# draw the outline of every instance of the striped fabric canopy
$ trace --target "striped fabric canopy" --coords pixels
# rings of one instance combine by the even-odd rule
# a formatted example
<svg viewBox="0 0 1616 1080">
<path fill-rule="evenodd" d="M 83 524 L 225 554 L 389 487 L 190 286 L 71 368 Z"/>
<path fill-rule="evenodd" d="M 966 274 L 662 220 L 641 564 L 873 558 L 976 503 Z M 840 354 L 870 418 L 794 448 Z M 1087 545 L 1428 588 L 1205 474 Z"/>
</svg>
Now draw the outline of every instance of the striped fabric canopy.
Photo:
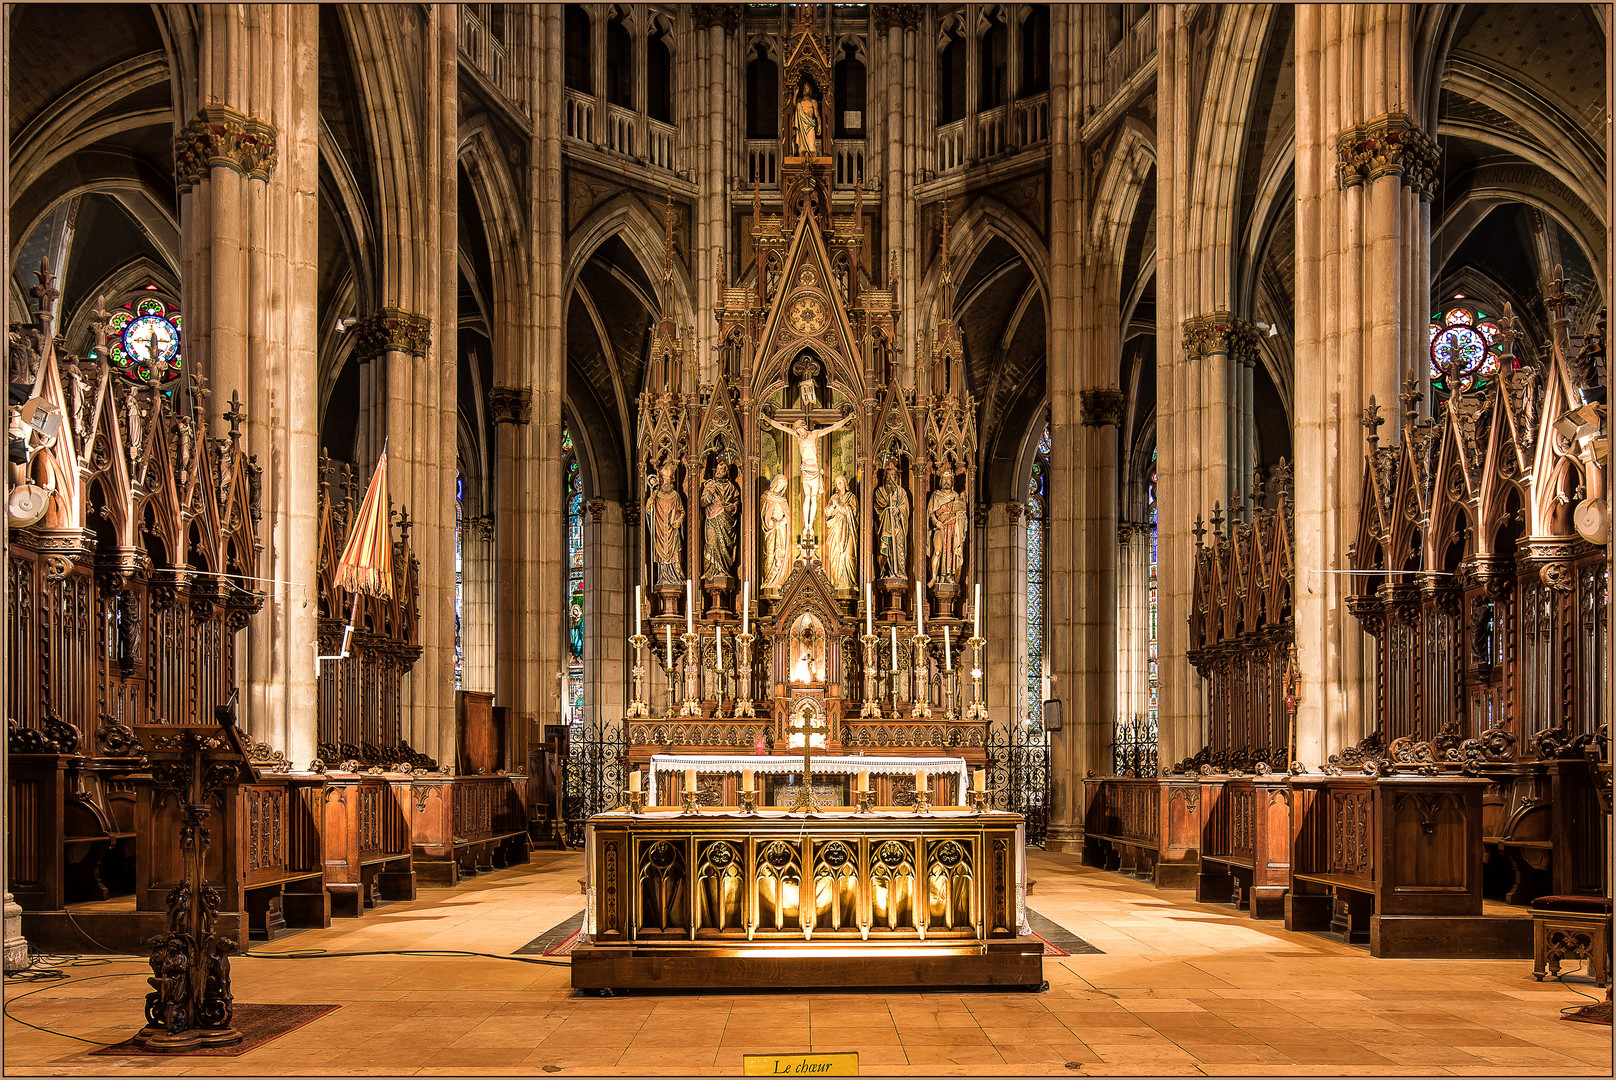
<svg viewBox="0 0 1616 1080">
<path fill-rule="evenodd" d="M 344 549 L 337 566 L 335 581 L 337 587 L 352 592 L 387 598 L 392 597 L 392 548 L 388 517 L 390 506 L 387 479 L 387 459 L 385 449 L 380 457 L 362 505 L 350 528 Z"/>
</svg>

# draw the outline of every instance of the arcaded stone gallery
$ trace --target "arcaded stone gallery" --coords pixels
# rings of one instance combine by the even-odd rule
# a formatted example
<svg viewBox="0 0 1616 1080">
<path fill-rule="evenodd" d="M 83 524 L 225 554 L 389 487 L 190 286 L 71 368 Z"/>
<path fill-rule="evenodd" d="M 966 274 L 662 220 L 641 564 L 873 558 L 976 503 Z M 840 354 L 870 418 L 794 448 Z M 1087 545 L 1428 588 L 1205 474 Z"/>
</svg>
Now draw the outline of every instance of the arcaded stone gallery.
<svg viewBox="0 0 1616 1080">
<path fill-rule="evenodd" d="M 1606 333 L 1612 259 L 1608 4 L 18 4 L 5 7 L 9 419 L 5 541 L 4 1068 L 10 1074 L 1610 1075 L 1611 1033 L 1610 527 Z"/>
</svg>

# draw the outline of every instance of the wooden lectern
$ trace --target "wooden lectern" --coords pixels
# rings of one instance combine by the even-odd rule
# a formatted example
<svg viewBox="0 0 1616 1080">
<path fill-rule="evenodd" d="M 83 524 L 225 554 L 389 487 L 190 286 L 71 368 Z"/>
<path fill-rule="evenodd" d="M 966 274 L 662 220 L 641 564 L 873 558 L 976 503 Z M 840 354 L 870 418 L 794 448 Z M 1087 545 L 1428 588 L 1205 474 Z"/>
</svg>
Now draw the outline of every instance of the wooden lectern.
<svg viewBox="0 0 1616 1080">
<path fill-rule="evenodd" d="M 167 893 L 168 931 L 150 938 L 153 991 L 146 996 L 146 1024 L 133 1041 L 151 1051 L 181 1051 L 239 1043 L 242 1035 L 232 1027 L 233 1009 L 229 955 L 238 947 L 231 937 L 214 932 L 221 901 L 220 887 L 205 880 L 206 855 L 211 839 L 209 821 L 214 807 L 225 808 L 227 789 L 252 779 L 253 773 L 235 722 L 233 703 L 216 709 L 217 725 L 140 726 L 135 729 L 149 763 L 157 804 L 175 799 L 181 820 L 178 841 L 184 864 L 183 879 Z"/>
</svg>

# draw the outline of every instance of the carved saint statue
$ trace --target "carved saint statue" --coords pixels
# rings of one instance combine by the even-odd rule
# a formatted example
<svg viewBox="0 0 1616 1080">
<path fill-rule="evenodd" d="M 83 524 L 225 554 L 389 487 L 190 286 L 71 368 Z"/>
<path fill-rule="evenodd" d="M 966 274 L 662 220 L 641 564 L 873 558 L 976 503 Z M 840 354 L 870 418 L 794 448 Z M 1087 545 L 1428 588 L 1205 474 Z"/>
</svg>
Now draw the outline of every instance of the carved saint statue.
<svg viewBox="0 0 1616 1080">
<path fill-rule="evenodd" d="M 884 481 L 875 489 L 874 506 L 879 536 L 878 555 L 883 576 L 897 578 L 907 574 L 907 541 L 909 524 L 910 500 L 900 481 L 898 467 L 889 464 L 884 471 Z"/>
<path fill-rule="evenodd" d="M 832 584 L 839 590 L 851 590 L 857 587 L 857 531 L 858 503 L 856 498 L 849 490 L 846 476 L 838 474 L 834 479 L 834 491 L 827 501 L 826 512 L 826 552 L 825 565 Z"/>
<path fill-rule="evenodd" d="M 783 472 L 773 478 L 768 489 L 761 497 L 761 516 L 764 555 L 762 588 L 766 590 L 779 589 L 784 583 L 790 571 L 790 505 L 786 495 L 787 479 Z"/>
<path fill-rule="evenodd" d="M 719 461 L 713 466 L 712 475 L 702 483 L 701 502 L 704 509 L 704 581 L 712 581 L 732 577 L 736 562 L 737 519 L 739 504 L 739 488 L 731 478 L 729 462 Z"/>
<path fill-rule="evenodd" d="M 819 157 L 821 152 L 821 129 L 820 106 L 813 84 L 805 78 L 800 85 L 793 115 L 793 127 L 797 154 L 804 157 Z"/>
<path fill-rule="evenodd" d="M 955 491 L 950 483 L 934 490 L 928 501 L 928 520 L 931 527 L 932 552 L 928 585 L 934 585 L 941 581 L 955 581 L 959 573 L 968 523 L 965 493 Z"/>
<path fill-rule="evenodd" d="M 683 541 L 682 529 L 685 519 L 684 501 L 677 489 L 675 478 L 676 464 L 667 460 L 660 466 L 649 501 L 650 509 L 649 521 L 653 536 L 653 559 L 655 566 L 657 584 L 679 584 L 686 578 L 682 565 Z"/>
<path fill-rule="evenodd" d="M 851 413 L 837 423 L 817 430 L 810 428 L 805 418 L 788 427 L 765 415 L 765 422 L 781 432 L 792 436 L 797 444 L 803 503 L 803 539 L 813 537 L 813 527 L 823 490 L 823 482 L 818 450 L 818 440 L 839 430 L 851 422 L 854 417 Z"/>
</svg>

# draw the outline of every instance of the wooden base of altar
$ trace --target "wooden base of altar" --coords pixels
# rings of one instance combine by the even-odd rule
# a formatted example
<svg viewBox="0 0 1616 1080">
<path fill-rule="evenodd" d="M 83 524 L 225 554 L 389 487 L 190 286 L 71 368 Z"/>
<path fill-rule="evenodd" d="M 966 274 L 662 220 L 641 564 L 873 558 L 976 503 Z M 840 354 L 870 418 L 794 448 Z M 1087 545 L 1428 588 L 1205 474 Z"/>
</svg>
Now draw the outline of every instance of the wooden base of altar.
<svg viewBox="0 0 1616 1080">
<path fill-rule="evenodd" d="M 868 811 L 827 810 L 809 815 L 766 809 L 746 814 L 733 807 L 703 808 L 698 814 L 659 809 L 636 814 L 620 809 L 597 815 L 586 824 L 587 905 L 582 938 L 572 954 L 572 985 L 586 990 L 767 987 L 1043 987 L 1042 942 L 1023 931 L 1023 819 L 1017 814 L 943 806 L 922 814 L 889 805 Z"/>
<path fill-rule="evenodd" d="M 1043 941 L 1033 937 L 1019 937 L 978 946 L 864 944 L 857 951 L 819 944 L 768 943 L 749 948 L 720 947 L 673 951 L 654 948 L 626 948 L 578 944 L 571 953 L 572 985 L 577 989 L 608 991 L 631 989 L 660 990 L 717 987 L 732 989 L 767 989 L 821 987 L 908 988 L 966 987 L 1041 990 L 1048 986 L 1042 973 Z"/>
</svg>

